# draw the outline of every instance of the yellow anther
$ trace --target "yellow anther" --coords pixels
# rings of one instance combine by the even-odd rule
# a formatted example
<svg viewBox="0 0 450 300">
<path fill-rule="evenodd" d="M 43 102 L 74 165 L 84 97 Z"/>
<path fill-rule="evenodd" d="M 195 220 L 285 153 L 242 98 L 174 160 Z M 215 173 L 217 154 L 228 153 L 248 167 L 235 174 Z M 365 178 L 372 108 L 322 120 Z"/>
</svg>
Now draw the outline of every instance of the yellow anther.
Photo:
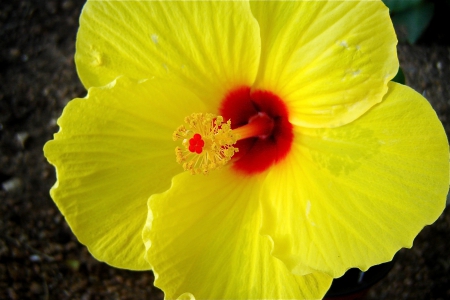
<svg viewBox="0 0 450 300">
<path fill-rule="evenodd" d="M 184 169 L 189 171 L 193 174 L 206 174 L 210 171 L 221 167 L 227 163 L 236 152 L 238 152 L 238 148 L 233 147 L 238 138 L 231 129 L 231 121 L 223 122 L 223 117 L 208 113 L 195 113 L 185 118 L 186 125 L 182 125 L 174 132 L 173 137 L 174 141 L 182 139 L 182 147 L 176 147 L 175 151 L 176 155 L 176 161 L 182 165 Z"/>
</svg>

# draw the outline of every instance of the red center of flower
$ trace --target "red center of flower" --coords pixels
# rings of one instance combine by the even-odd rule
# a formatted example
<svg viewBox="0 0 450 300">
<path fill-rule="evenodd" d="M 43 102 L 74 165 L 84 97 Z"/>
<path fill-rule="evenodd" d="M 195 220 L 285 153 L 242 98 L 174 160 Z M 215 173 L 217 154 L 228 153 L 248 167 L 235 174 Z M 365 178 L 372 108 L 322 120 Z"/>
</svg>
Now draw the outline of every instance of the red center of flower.
<svg viewBox="0 0 450 300">
<path fill-rule="evenodd" d="M 223 99 L 220 109 L 220 113 L 226 121 L 231 119 L 231 127 L 237 131 L 243 131 L 244 138 L 239 140 L 235 146 L 240 150 L 233 157 L 233 168 L 238 171 L 248 174 L 256 174 L 264 171 L 274 164 L 283 159 L 290 151 L 293 139 L 293 126 L 289 121 L 287 108 L 284 102 L 276 95 L 268 91 L 263 91 L 259 90 L 251 92 L 250 87 L 242 87 L 232 91 Z"/>
<path fill-rule="evenodd" d="M 189 151 L 194 153 L 201 154 L 203 149 L 204 143 L 200 134 L 196 133 L 198 134 L 194 134 L 194 135 L 189 141 Z"/>
</svg>

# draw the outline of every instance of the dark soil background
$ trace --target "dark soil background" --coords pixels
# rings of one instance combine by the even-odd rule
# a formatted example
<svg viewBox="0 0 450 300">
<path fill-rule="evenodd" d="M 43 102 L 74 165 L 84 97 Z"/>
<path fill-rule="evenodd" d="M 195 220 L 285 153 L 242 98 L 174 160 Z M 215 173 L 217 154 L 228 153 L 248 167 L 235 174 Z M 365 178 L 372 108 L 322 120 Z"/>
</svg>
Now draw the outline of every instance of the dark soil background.
<svg viewBox="0 0 450 300">
<path fill-rule="evenodd" d="M 2 0 L 0 6 L 0 299 L 162 299 L 162 293 L 152 285 L 154 279 L 151 272 L 134 272 L 116 269 L 97 261 L 90 256 L 85 247 L 79 244 L 49 196 L 49 190 L 55 181 L 55 171 L 43 158 L 42 147 L 58 129 L 56 121 L 66 103 L 73 98 L 84 96 L 86 92 L 77 77 L 73 60 L 78 19 L 84 1 L 78 0 L 45 1 L 29 0 Z M 388 276 L 371 289 L 367 299 L 450 299 L 450 214 L 447 209 L 436 223 L 425 228 L 416 239 L 412 249 L 400 251 L 397 262 Z M 436 110 L 448 133 L 450 132 L 450 38 L 445 29 L 448 24 L 448 11 L 438 8 L 431 25 L 417 45 L 412 46 L 403 44 L 399 46 L 399 56 L 409 85 L 426 96 Z"/>
</svg>

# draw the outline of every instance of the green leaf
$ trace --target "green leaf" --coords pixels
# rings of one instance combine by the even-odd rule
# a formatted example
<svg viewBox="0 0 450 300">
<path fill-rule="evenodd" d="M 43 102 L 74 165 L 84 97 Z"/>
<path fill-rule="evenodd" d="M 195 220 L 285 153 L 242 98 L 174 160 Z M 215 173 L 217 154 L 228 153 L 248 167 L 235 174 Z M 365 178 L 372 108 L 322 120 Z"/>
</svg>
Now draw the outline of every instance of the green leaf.
<svg viewBox="0 0 450 300">
<path fill-rule="evenodd" d="M 404 11 L 413 7 L 424 1 L 422 0 L 382 0 L 389 9 L 391 13 L 395 13 Z"/>
<path fill-rule="evenodd" d="M 434 4 L 430 3 L 422 3 L 422 4 L 402 12 L 394 14 L 392 17 L 392 20 L 396 29 L 398 36 L 401 41 L 407 40 L 410 44 L 414 44 L 425 30 L 427 27 L 433 15 L 434 11 Z"/>
<path fill-rule="evenodd" d="M 405 84 L 405 76 L 403 71 L 401 67 L 400 67 L 396 75 L 392 80 L 393 81 L 401 84 Z"/>
</svg>

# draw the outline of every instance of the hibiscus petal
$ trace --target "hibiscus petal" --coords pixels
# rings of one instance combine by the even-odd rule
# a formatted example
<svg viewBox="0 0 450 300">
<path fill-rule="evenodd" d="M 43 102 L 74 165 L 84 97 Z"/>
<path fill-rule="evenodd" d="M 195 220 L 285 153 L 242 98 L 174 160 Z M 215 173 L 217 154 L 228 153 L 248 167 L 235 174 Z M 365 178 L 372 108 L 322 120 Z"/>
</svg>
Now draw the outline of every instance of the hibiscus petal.
<svg viewBox="0 0 450 300">
<path fill-rule="evenodd" d="M 144 258 L 145 247 L 142 242 L 141 232 L 147 216 L 147 200 L 150 195 L 169 188 L 171 178 L 182 169 L 175 161 L 175 147 L 172 137 L 173 131 L 183 122 L 184 116 L 180 111 L 201 110 L 205 108 L 195 96 L 185 90 L 171 84 L 149 81 L 138 83 L 121 77 L 104 88 L 91 88 L 86 99 L 75 99 L 68 104 L 58 122 L 61 128 L 53 140 L 45 145 L 44 152 L 49 161 L 56 167 L 58 180 L 51 192 L 52 197 L 81 243 L 85 244 L 96 258 L 117 267 L 132 269 L 150 269 Z"/>
<path fill-rule="evenodd" d="M 375 104 L 380 102 L 387 91 L 387 82 L 395 76 L 398 70 L 398 61 L 396 53 L 397 41 L 387 8 L 379 1 L 284 1 L 262 2 L 251 2 L 252 10 L 260 25 L 262 49 L 260 67 L 254 87 L 272 91 L 286 101 L 289 108 L 291 122 L 299 126 L 312 127 L 333 127 L 349 123 L 360 116 Z"/>
<path fill-rule="evenodd" d="M 359 119 L 342 127 L 330 129 L 297 129 L 297 139 L 290 156 L 271 170 L 267 177 L 263 203 L 263 217 L 262 232 L 272 237 L 274 242 L 274 255 L 282 260 L 296 274 L 308 273 L 313 269 L 338 277 L 351 267 L 358 267 L 364 271 L 371 266 L 390 260 L 401 247 L 411 247 L 413 240 L 423 227 L 434 222 L 444 209 L 449 182 L 448 143 L 442 126 L 428 102 L 419 94 L 407 87 L 394 83 L 389 83 L 389 90 L 382 103 L 375 106 Z"/>
<path fill-rule="evenodd" d="M 250 85 L 254 80 L 258 67 L 260 46 L 259 29 L 256 21 L 251 14 L 248 3 L 240 1 L 90 1 L 85 5 L 80 21 L 80 27 L 77 38 L 76 64 L 79 75 L 85 87 L 104 85 L 120 75 L 138 79 L 156 77 L 166 78 L 188 86 L 203 99 L 208 99 L 212 104 L 213 112 L 217 111 L 218 102 L 228 91 L 237 86 Z"/>
<path fill-rule="evenodd" d="M 269 239 L 259 234 L 261 215 L 259 209 L 259 197 L 258 192 L 261 188 L 261 177 L 240 177 L 227 168 L 213 172 L 207 176 L 193 176 L 187 173 L 180 174 L 173 179 L 172 187 L 162 194 L 154 195 L 149 200 L 149 218 L 143 232 L 143 237 L 148 250 L 147 259 L 151 264 L 156 277 L 155 285 L 164 290 L 166 299 L 191 296 L 198 299 L 321 299 L 331 284 L 331 277 L 321 273 L 315 273 L 304 276 L 296 276 L 289 272 L 284 264 L 270 254 L 271 244 Z"/>
</svg>

